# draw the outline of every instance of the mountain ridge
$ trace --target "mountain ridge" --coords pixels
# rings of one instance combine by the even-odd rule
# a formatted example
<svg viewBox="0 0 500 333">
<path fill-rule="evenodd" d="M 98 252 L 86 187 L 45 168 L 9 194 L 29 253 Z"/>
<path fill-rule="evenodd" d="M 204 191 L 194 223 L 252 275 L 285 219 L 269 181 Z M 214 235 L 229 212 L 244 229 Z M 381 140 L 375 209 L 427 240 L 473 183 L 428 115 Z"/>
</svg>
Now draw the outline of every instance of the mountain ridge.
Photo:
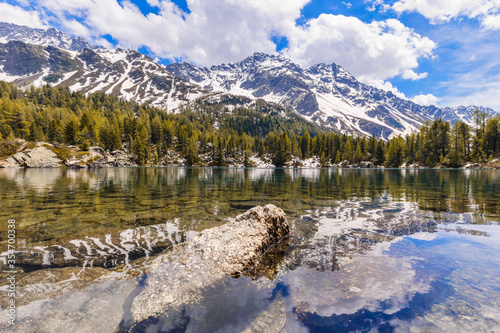
<svg viewBox="0 0 500 333">
<path fill-rule="evenodd" d="M 233 64 L 216 65 L 209 67 L 197 67 L 189 63 L 173 63 L 167 66 L 168 71 L 208 90 L 244 95 L 250 98 L 259 98 L 281 104 L 296 111 L 309 120 L 324 128 L 344 132 L 352 131 L 387 138 L 395 134 L 406 134 L 419 128 L 424 121 L 442 118 L 453 123 L 459 119 L 468 123 L 472 122 L 472 112 L 463 112 L 467 109 L 477 108 L 490 114 L 494 113 L 493 109 L 473 106 L 453 108 L 439 108 L 435 106 L 421 106 L 409 100 L 398 97 L 391 92 L 376 88 L 362 83 L 341 66 L 335 63 L 329 64 L 317 64 L 304 69 L 290 60 L 281 56 L 269 55 L 262 53 L 256 53 L 241 61 Z"/>
<path fill-rule="evenodd" d="M 73 90 L 80 91 L 85 93 L 102 92 L 115 95 L 141 103 L 149 103 L 155 106 L 170 110 L 178 108 L 180 104 L 188 103 L 206 93 L 201 88 L 173 75 L 147 56 L 133 50 L 125 50 L 91 49 L 87 48 L 77 51 L 71 51 L 51 46 L 43 46 L 25 43 L 21 41 L 10 41 L 4 44 L 0 44 L 0 79 L 20 85 L 32 84 L 37 85 L 48 84 L 66 86 Z"/>
<path fill-rule="evenodd" d="M 72 37 L 54 28 L 42 29 L 28 27 L 5 22 L 0 22 L 0 42 L 15 40 L 21 41 L 26 43 L 44 46 L 54 46 L 72 51 L 76 51 L 88 48 L 99 48 L 90 44 L 82 37 Z"/>
<path fill-rule="evenodd" d="M 74 38 L 52 28 L 46 30 L 36 29 L 0 22 L 0 79 L 21 85 L 30 84 L 40 85 L 45 83 L 64 86 L 86 93 L 99 92 L 114 94 L 125 99 L 160 107 L 170 112 L 174 111 L 182 104 L 204 102 L 239 101 L 234 105 L 254 106 L 260 101 L 283 106 L 287 110 L 294 112 L 323 129 L 344 133 L 357 133 L 387 139 L 395 135 L 403 135 L 418 130 L 424 121 L 442 118 L 451 122 L 462 120 L 470 124 L 472 120 L 472 111 L 477 108 L 490 114 L 496 113 L 491 109 L 473 106 L 453 108 L 439 108 L 435 106 L 422 106 L 396 96 L 391 92 L 367 85 L 359 81 L 339 64 L 317 64 L 305 69 L 296 64 L 292 60 L 279 55 L 270 55 L 258 52 L 239 62 L 205 67 L 199 67 L 189 63 L 172 63 L 166 67 L 157 63 L 149 57 L 134 50 L 108 49 L 92 46 L 80 37 Z"/>
</svg>

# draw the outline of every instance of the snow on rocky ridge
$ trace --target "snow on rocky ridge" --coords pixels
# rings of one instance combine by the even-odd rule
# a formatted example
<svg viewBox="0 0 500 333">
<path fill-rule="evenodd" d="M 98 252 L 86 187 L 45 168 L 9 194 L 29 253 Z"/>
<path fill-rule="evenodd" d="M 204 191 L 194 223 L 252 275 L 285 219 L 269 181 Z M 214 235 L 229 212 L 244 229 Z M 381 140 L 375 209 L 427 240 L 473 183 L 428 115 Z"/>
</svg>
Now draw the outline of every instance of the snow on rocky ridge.
<svg viewBox="0 0 500 333">
<path fill-rule="evenodd" d="M 319 64 L 304 69 L 287 58 L 261 53 L 256 53 L 240 62 L 232 64 L 224 64 L 207 68 L 195 66 L 189 63 L 173 63 L 165 68 L 146 56 L 136 51 L 117 49 L 113 50 L 93 47 L 80 37 L 74 38 L 54 29 L 37 29 L 0 22 L 0 79 L 21 85 L 32 84 L 40 85 L 48 83 L 63 86 L 86 93 L 101 92 L 112 94 L 141 103 L 147 103 L 171 111 L 177 110 L 179 105 L 196 101 L 216 101 L 232 95 L 248 102 L 244 105 L 250 107 L 258 100 L 275 103 L 299 114 L 322 128 L 338 132 L 371 135 L 381 138 L 388 138 L 394 135 L 406 134 L 418 129 L 424 121 L 442 118 L 451 122 L 461 120 L 471 123 L 474 106 L 453 108 L 438 108 L 434 106 L 422 106 L 396 96 L 392 93 L 361 83 L 338 64 Z M 478 107 L 483 111 L 493 114 L 494 110 Z"/>
<path fill-rule="evenodd" d="M 453 123 L 459 119 L 471 124 L 474 106 L 442 109 L 432 106 L 422 106 L 396 96 L 392 93 L 361 83 L 345 69 L 336 64 L 319 64 L 304 69 L 287 58 L 261 53 L 256 53 L 241 62 L 209 67 L 197 67 L 188 63 L 174 63 L 167 66 L 167 70 L 208 90 L 246 96 L 253 99 L 259 98 L 282 105 L 297 112 L 307 119 L 324 128 L 347 133 L 353 132 L 385 138 L 400 134 L 407 134 L 419 128 L 424 121 L 442 118 Z M 493 114 L 494 110 L 478 107 L 483 111 Z"/>
<path fill-rule="evenodd" d="M 44 46 L 52 46 L 74 51 L 86 48 L 96 48 L 95 46 L 91 46 L 86 40 L 81 37 L 71 37 L 64 33 L 53 28 L 45 29 L 38 29 L 4 22 L 0 22 L 0 42 L 5 43 L 11 40 L 18 40 L 30 44 L 34 44 Z"/>
<path fill-rule="evenodd" d="M 136 51 L 119 49 L 113 50 L 101 48 L 92 49 L 88 48 L 74 51 L 62 49 L 58 47 L 27 44 L 21 41 L 10 41 L 4 44 L 0 43 L 0 79 L 20 85 L 32 84 L 39 86 L 48 83 L 54 85 L 67 86 L 72 90 L 87 93 L 102 92 L 115 95 L 141 103 L 146 103 L 169 110 L 175 110 L 182 104 L 191 102 L 207 93 L 197 85 L 191 84 L 180 78 L 176 77 L 150 58 Z"/>
</svg>

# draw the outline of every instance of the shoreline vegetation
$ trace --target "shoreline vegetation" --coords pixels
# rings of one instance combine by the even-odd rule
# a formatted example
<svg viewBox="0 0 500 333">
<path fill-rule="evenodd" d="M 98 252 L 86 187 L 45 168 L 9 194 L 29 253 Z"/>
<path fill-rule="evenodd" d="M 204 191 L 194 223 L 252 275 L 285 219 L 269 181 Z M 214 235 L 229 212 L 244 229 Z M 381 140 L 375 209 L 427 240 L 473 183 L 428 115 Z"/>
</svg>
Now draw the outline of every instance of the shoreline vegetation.
<svg viewBox="0 0 500 333">
<path fill-rule="evenodd" d="M 306 159 L 295 158 L 278 167 L 273 164 L 271 155 L 261 157 L 254 155 L 248 157 L 242 154 L 232 158 L 222 166 L 213 165 L 213 156 L 206 155 L 199 159 L 196 165 L 188 165 L 186 159 L 173 150 L 167 154 L 171 159 L 171 163 L 163 161 L 157 164 L 150 162 L 143 165 L 136 163 L 135 156 L 129 153 L 127 149 L 121 149 L 109 152 L 97 146 L 91 147 L 85 151 L 75 146 L 56 145 L 44 142 L 29 142 L 19 139 L 9 141 L 3 141 L 0 145 L 7 145 L 16 152 L 6 157 L 0 157 L 0 168 L 61 168 L 84 169 L 116 167 L 189 167 L 212 168 L 277 168 L 296 169 L 319 168 L 340 168 L 415 169 L 500 169 L 500 158 L 493 159 L 486 163 L 471 163 L 458 167 L 450 167 L 438 165 L 432 168 L 424 165 L 403 163 L 402 165 L 394 167 L 388 167 L 384 165 L 377 165 L 370 161 L 363 161 L 353 164 L 346 160 L 337 164 L 329 163 L 321 163 L 321 159 L 316 156 Z"/>
<path fill-rule="evenodd" d="M 70 168 L 147 166 L 154 167 L 260 167 L 317 168 L 321 167 L 362 168 L 480 168 L 500 169 L 500 114 L 490 118 L 486 113 L 475 110 L 473 127 L 459 120 L 452 125 L 440 119 L 424 122 L 419 131 L 386 140 L 354 134 L 350 135 L 324 131 L 296 115 L 276 105 L 259 100 L 254 109 L 238 107 L 237 100 L 210 105 L 202 104 L 183 106 L 175 113 L 168 113 L 161 109 L 122 100 L 115 96 L 96 93 L 85 95 L 80 92 L 71 92 L 67 88 L 44 86 L 40 88 L 29 87 L 22 89 L 0 80 L 0 167 L 66 167 Z"/>
</svg>

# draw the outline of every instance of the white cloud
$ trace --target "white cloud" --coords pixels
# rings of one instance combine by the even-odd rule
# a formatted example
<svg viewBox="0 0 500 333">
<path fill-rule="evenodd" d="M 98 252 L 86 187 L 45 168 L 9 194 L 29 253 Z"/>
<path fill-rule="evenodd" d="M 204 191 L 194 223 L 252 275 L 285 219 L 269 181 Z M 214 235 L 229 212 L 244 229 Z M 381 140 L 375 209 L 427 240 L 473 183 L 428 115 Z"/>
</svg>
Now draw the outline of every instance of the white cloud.
<svg viewBox="0 0 500 333">
<path fill-rule="evenodd" d="M 408 99 L 413 102 L 420 105 L 426 106 L 433 105 L 437 105 L 439 98 L 431 94 L 425 94 L 417 95 L 412 98 L 408 98 L 403 92 L 399 91 L 397 87 L 393 86 L 391 82 L 380 80 L 368 80 L 366 83 L 376 88 L 391 92 L 398 97 L 404 99 Z"/>
<path fill-rule="evenodd" d="M 391 7 L 383 2 L 385 1 L 383 0 L 366 0 L 364 1 L 367 5 L 368 4 L 367 10 L 370 11 L 374 11 L 378 9 L 376 8 L 380 8 L 380 12 L 384 12 L 390 9 Z"/>
<path fill-rule="evenodd" d="M 352 6 L 352 4 L 348 2 L 342 2 L 349 10 Z"/>
<path fill-rule="evenodd" d="M 447 22 L 454 18 L 463 17 L 467 17 L 473 19 L 477 19 L 482 23 L 485 28 L 496 29 L 500 29 L 500 23 L 498 23 L 498 14 L 500 11 L 500 0 L 483 0 L 479 1 L 461 0 L 401 0 L 393 4 L 392 8 L 399 13 L 407 11 L 412 12 L 418 12 L 428 19 L 432 24 Z"/>
<path fill-rule="evenodd" d="M 146 0 L 148 4 L 152 7 L 160 7 L 160 1 L 158 0 Z"/>
<path fill-rule="evenodd" d="M 437 97 L 431 94 L 420 94 L 422 95 L 418 95 L 410 99 L 414 102 L 414 103 L 425 106 L 432 105 L 436 105 L 439 100 Z"/>
<path fill-rule="evenodd" d="M 62 23 L 66 28 L 66 32 L 76 36 L 81 36 L 85 38 L 93 38 L 92 34 L 89 28 L 83 24 L 75 20 L 72 19 L 68 20 L 64 19 L 63 18 Z"/>
<path fill-rule="evenodd" d="M 76 16 L 75 20 L 83 22 L 89 29 L 89 37 L 97 38 L 109 34 L 124 47 L 137 48 L 145 44 L 156 56 L 167 58 L 184 58 L 201 65 L 208 65 L 241 60 L 257 51 L 276 53 L 275 44 L 269 39 L 274 35 L 282 35 L 295 26 L 295 20 L 300 17 L 300 10 L 311 0 L 290 0 L 285 7 L 281 0 L 218 0 L 212 1 L 190 0 L 186 2 L 191 13 L 185 13 L 169 0 L 159 1 L 149 0 L 149 4 L 159 8 L 159 13 L 145 15 L 134 5 L 128 1 L 104 0 L 97 1 L 89 0 L 62 1 L 58 0 L 43 0 L 37 2 L 41 8 L 54 14 L 59 23 L 75 34 L 74 24 L 67 20 L 67 16 Z"/>
<path fill-rule="evenodd" d="M 423 57 L 430 57 L 436 45 L 433 41 L 426 37 L 421 36 L 397 20 L 391 19 L 384 21 L 374 21 L 369 24 L 365 23 L 354 17 L 348 17 L 341 15 L 322 14 L 316 19 L 311 19 L 305 27 L 295 27 L 288 36 L 289 48 L 283 53 L 304 66 L 308 66 L 322 62 L 330 63 L 333 59 L 347 69 L 360 80 L 364 81 L 376 79 L 383 80 L 403 74 L 407 70 L 418 67 L 418 58 Z"/>
<path fill-rule="evenodd" d="M 500 15 L 496 14 L 498 15 L 489 15 L 483 19 L 482 23 L 485 28 L 493 30 L 499 30 L 500 28 Z"/>
<path fill-rule="evenodd" d="M 15 6 L 5 3 L 0 3 L 0 21 L 5 22 L 12 23 L 20 25 L 24 25 L 35 28 L 46 28 L 45 24 L 42 21 L 39 14 L 35 11 L 27 11 L 20 7 Z"/>
<path fill-rule="evenodd" d="M 269 39 L 276 35 L 287 37 L 290 46 L 281 52 L 305 67 L 321 62 L 329 63 L 338 62 L 361 80 L 383 80 L 397 76 L 418 67 L 418 58 L 431 56 L 436 44 L 428 38 L 421 36 L 395 19 L 367 24 L 354 17 L 324 14 L 302 26 L 297 26 L 295 22 L 301 15 L 301 10 L 311 0 L 289 0 L 284 7 L 282 0 L 217 0 L 209 2 L 201 0 L 186 0 L 190 13 L 185 13 L 169 0 L 148 0 L 149 4 L 158 7 L 160 13 L 144 15 L 135 5 L 127 1 L 105 0 L 76 0 L 72 1 L 44 0 L 37 2 L 41 9 L 50 12 L 68 32 L 96 40 L 109 33 L 123 47 L 136 49 L 145 44 L 159 58 L 184 59 L 203 66 L 239 61 L 255 52 L 276 53 L 276 45 Z M 68 20 L 72 15 L 76 18 Z"/>
<path fill-rule="evenodd" d="M 406 98 L 405 94 L 401 92 L 394 86 L 390 82 L 382 80 L 374 79 L 368 79 L 364 81 L 366 82 L 365 83 L 376 88 L 391 92 L 395 95 L 401 98 L 406 99 Z"/>
<path fill-rule="evenodd" d="M 463 105 L 465 106 L 472 105 L 488 107 L 500 112 L 500 73 L 484 74 L 483 69 L 480 68 L 478 72 L 467 73 L 455 76 L 452 80 L 446 81 L 441 83 L 441 86 L 446 87 L 445 96 L 440 102 L 440 104 L 448 106 L 456 106 Z M 485 68 L 489 69 L 490 65 Z"/>
<path fill-rule="evenodd" d="M 272 36 L 283 36 L 289 41 L 288 48 L 280 52 L 305 67 L 321 62 L 328 63 L 335 62 L 342 65 L 363 82 L 377 82 L 380 87 L 401 94 L 397 89 L 384 80 L 397 76 L 414 80 L 426 77 L 426 73 L 417 74 L 414 70 L 418 67 L 418 58 L 431 57 L 436 44 L 431 40 L 418 34 L 395 19 L 366 23 L 356 18 L 340 15 L 322 14 L 318 18 L 309 20 L 305 25 L 296 25 L 296 21 L 301 15 L 301 10 L 311 0 L 289 0 L 285 7 L 282 0 L 216 0 L 208 2 L 203 0 L 186 0 L 190 13 L 185 13 L 169 0 L 147 0 L 148 4 L 158 8 L 157 13 L 143 14 L 140 9 L 129 1 L 105 0 L 41 0 L 37 1 L 31 0 L 31 5 L 54 25 L 73 35 L 80 35 L 95 43 L 108 47 L 111 45 L 102 37 L 110 34 L 120 47 L 137 49 L 145 45 L 151 52 L 153 57 L 187 60 L 203 66 L 239 61 L 255 52 L 276 53 L 276 46 L 271 40 Z M 41 20 L 34 13 L 15 6 L 1 4 L 26 20 L 41 25 Z M 379 5 L 383 5 L 382 1 L 377 0 Z"/>
<path fill-rule="evenodd" d="M 412 70 L 410 69 L 408 69 L 403 72 L 402 77 L 404 79 L 409 79 L 413 81 L 419 80 L 427 77 L 428 75 L 428 73 L 427 72 L 419 73 L 418 74 Z"/>
</svg>

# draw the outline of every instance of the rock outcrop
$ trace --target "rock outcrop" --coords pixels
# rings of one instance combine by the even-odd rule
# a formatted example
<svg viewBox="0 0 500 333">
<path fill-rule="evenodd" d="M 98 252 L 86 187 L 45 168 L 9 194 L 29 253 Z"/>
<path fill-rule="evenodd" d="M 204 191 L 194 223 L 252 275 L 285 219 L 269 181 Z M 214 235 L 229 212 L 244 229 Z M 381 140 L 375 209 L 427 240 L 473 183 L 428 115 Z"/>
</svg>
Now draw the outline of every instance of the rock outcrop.
<svg viewBox="0 0 500 333">
<path fill-rule="evenodd" d="M 138 166 L 134 162 L 131 155 L 124 149 L 115 150 L 110 153 L 106 153 L 103 149 L 100 155 L 103 157 L 95 161 L 94 166 L 97 167 L 123 167 Z"/>
<path fill-rule="evenodd" d="M 233 221 L 222 226 L 206 230 L 190 242 L 159 258 L 152 264 L 152 268 L 145 280 L 145 287 L 132 302 L 129 317 L 124 319 L 121 326 L 122 331 L 138 332 L 157 322 L 160 316 L 167 317 L 170 310 L 175 311 L 184 305 L 198 300 L 203 297 L 203 292 L 221 283 L 230 276 L 236 277 L 241 275 L 255 276 L 259 263 L 266 260 L 266 266 L 270 265 L 269 258 L 266 258 L 270 251 L 283 254 L 274 257 L 273 264 L 276 265 L 283 257 L 284 251 L 276 251 L 276 244 L 287 244 L 289 229 L 285 213 L 279 208 L 273 205 L 255 207 L 236 217 Z"/>
<path fill-rule="evenodd" d="M 60 167 L 62 162 L 53 151 L 43 145 L 39 145 L 32 149 L 17 153 L 8 159 L 9 163 L 7 164 L 13 164 L 9 162 L 13 162 L 22 167 L 37 168 Z"/>
<path fill-rule="evenodd" d="M 0 168 L 14 168 L 18 167 L 31 168 L 44 168 L 65 166 L 69 168 L 83 168 L 122 167 L 126 167 L 137 166 L 133 159 L 132 155 L 125 149 L 121 149 L 110 152 L 108 152 L 98 146 L 92 147 L 87 151 L 80 150 L 78 147 L 72 146 L 53 145 L 45 142 L 28 143 L 23 140 L 17 140 L 17 151 L 12 153 L 11 156 L 0 159 Z"/>
</svg>

